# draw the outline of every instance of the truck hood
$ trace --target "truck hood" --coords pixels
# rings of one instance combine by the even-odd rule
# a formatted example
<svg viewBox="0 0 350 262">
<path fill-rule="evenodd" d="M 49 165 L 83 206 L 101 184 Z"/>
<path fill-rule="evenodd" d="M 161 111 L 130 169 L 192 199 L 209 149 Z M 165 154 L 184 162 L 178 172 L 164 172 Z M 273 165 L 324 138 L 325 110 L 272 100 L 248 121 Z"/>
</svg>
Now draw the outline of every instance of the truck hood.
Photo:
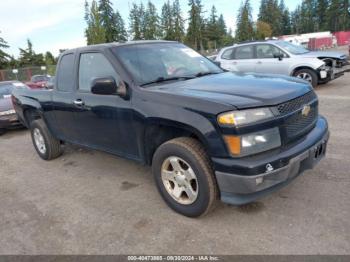
<svg viewBox="0 0 350 262">
<path fill-rule="evenodd" d="M 12 103 L 11 98 L 2 98 L 1 96 L 0 101 L 0 112 L 7 111 L 13 109 L 13 107 Z"/>
<path fill-rule="evenodd" d="M 343 59 L 347 59 L 347 55 L 341 52 L 325 51 L 313 51 L 303 54 L 299 55 L 301 56 L 309 58 L 326 58 Z"/>
<path fill-rule="evenodd" d="M 239 109 L 266 106 L 279 104 L 305 94 L 311 90 L 310 84 L 300 79 L 283 76 L 260 74 L 250 74 L 227 72 L 225 73 L 205 76 L 185 81 L 181 81 L 149 87 L 147 88 L 149 91 L 165 93 L 173 95 L 190 97 L 223 104 L 233 106 Z"/>
</svg>

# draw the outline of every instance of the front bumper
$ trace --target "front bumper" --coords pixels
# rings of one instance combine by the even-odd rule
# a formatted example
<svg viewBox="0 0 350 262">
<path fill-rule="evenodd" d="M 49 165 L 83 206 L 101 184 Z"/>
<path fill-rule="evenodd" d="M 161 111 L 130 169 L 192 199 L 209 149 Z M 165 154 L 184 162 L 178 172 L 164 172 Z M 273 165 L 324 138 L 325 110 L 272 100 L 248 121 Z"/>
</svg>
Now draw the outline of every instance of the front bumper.
<svg viewBox="0 0 350 262">
<path fill-rule="evenodd" d="M 220 190 L 221 200 L 226 203 L 236 205 L 246 204 L 275 191 L 286 185 L 307 169 L 311 169 L 325 156 L 327 144 L 329 137 L 328 125 L 325 119 L 320 117 L 317 122 L 315 128 L 307 135 L 303 141 L 285 151 L 264 157 L 262 156 L 256 159 L 244 159 L 246 160 L 233 159 L 227 160 L 213 159 L 216 172 L 215 173 L 218 184 Z M 229 170 L 234 170 L 234 172 L 226 172 Z"/>
<path fill-rule="evenodd" d="M 12 115 L 0 116 L 0 129 L 10 129 L 22 126 L 18 119 L 16 114 L 10 114 Z"/>
<path fill-rule="evenodd" d="M 344 67 L 338 68 L 334 68 L 332 74 L 332 79 L 334 79 L 339 77 L 343 75 L 344 73 L 349 72 L 350 72 L 350 65 L 348 62 L 347 65 L 342 66 Z"/>
</svg>

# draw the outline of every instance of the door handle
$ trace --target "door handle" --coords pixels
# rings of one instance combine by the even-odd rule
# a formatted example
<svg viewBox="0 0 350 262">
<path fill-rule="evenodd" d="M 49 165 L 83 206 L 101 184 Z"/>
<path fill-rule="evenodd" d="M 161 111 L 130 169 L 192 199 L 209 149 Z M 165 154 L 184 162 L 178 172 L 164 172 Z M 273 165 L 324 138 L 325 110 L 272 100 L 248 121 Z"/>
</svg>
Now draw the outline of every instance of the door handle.
<svg viewBox="0 0 350 262">
<path fill-rule="evenodd" d="M 72 102 L 77 106 L 83 106 L 84 104 L 84 102 L 80 99 L 78 99 Z"/>
<path fill-rule="evenodd" d="M 257 64 L 262 64 L 262 62 L 260 61 L 258 61 Z"/>
</svg>

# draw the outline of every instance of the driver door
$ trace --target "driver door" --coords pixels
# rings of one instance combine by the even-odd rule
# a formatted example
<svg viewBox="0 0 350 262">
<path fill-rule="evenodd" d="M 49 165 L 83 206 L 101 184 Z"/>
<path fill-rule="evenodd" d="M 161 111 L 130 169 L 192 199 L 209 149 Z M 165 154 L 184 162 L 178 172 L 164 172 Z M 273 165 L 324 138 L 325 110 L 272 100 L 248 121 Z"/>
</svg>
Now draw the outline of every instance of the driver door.
<svg viewBox="0 0 350 262">
<path fill-rule="evenodd" d="M 134 127 L 133 112 L 130 100 L 121 97 L 117 95 L 99 95 L 91 93 L 91 89 L 92 81 L 97 78 L 113 77 L 116 83 L 122 81 L 119 75 L 114 67 L 104 55 L 103 53 L 97 52 L 80 53 L 78 64 L 78 84 L 76 93 L 74 98 L 75 114 L 75 123 L 76 129 L 79 134 L 78 141 L 79 144 L 86 145 L 96 148 L 132 158 L 138 158 L 139 155 L 136 136 L 136 128 Z"/>
</svg>

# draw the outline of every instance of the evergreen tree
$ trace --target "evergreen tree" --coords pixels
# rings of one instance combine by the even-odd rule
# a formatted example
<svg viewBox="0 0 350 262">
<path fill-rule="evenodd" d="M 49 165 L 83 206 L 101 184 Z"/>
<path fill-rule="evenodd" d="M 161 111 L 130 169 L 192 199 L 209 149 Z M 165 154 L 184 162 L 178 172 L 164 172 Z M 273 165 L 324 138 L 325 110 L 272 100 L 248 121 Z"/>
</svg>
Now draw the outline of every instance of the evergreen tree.
<svg viewBox="0 0 350 262">
<path fill-rule="evenodd" d="M 222 35 L 220 35 L 219 32 L 219 24 L 216 7 L 213 5 L 211 9 L 210 16 L 208 20 L 207 21 L 206 32 L 205 34 L 208 39 L 209 43 L 209 48 L 214 48 L 216 49 L 219 44 L 220 39 L 224 36 Z"/>
<path fill-rule="evenodd" d="M 116 15 L 113 9 L 112 4 L 109 0 L 99 0 L 99 4 L 98 8 L 102 25 L 105 31 L 105 42 L 113 42 L 118 40 L 118 33 L 116 25 L 117 25 L 116 16 Z"/>
<path fill-rule="evenodd" d="M 161 27 L 163 32 L 162 35 L 163 35 L 163 39 L 168 40 L 175 40 L 175 30 L 174 21 L 173 10 L 169 0 L 162 5 L 161 20 Z"/>
<path fill-rule="evenodd" d="M 10 47 L 9 46 L 5 40 L 0 36 L 0 69 L 5 68 L 7 65 L 9 61 L 10 56 L 3 50 Z M 1 30 L 0 32 L 1 34 Z"/>
<path fill-rule="evenodd" d="M 33 46 L 30 40 L 28 38 L 27 41 L 27 48 L 25 49 L 19 48 L 20 52 L 19 59 L 19 64 L 21 67 L 30 66 L 40 66 L 45 64 L 43 54 L 36 54 L 33 49 Z"/>
<path fill-rule="evenodd" d="M 317 28 L 316 9 L 316 0 L 304 0 L 301 5 L 300 21 L 301 25 L 301 32 L 304 33 L 314 32 L 318 30 Z"/>
<path fill-rule="evenodd" d="M 230 29 L 227 31 L 226 23 L 222 14 L 220 14 L 220 15 L 217 22 L 218 26 L 218 33 L 220 37 L 218 44 L 218 47 L 221 47 L 233 44 L 234 40 L 232 36 L 232 30 Z"/>
<path fill-rule="evenodd" d="M 143 20 L 141 16 L 139 15 L 142 15 L 139 8 L 136 3 L 133 3 L 131 8 L 129 16 L 130 26 L 130 34 L 132 39 L 135 40 L 139 40 L 143 39 L 142 30 L 143 30 L 142 26 Z"/>
<path fill-rule="evenodd" d="M 293 34 L 300 34 L 302 32 L 301 15 L 301 7 L 300 5 L 296 7 L 296 9 L 292 12 L 291 17 L 291 30 Z"/>
<path fill-rule="evenodd" d="M 10 69 L 18 68 L 19 66 L 19 64 L 18 59 L 17 61 L 13 55 L 11 55 L 10 58 L 10 60 L 9 60 L 7 68 L 12 68 Z"/>
<path fill-rule="evenodd" d="M 140 20 L 140 25 L 141 39 L 143 40 L 145 39 L 146 25 L 146 11 L 144 6 L 142 2 L 141 3 L 138 9 L 138 13 Z"/>
<path fill-rule="evenodd" d="M 350 29 L 350 13 L 349 0 L 330 0 L 329 7 L 327 12 L 328 26 L 329 30 L 334 31 L 332 32 L 339 31 L 345 31 Z"/>
<path fill-rule="evenodd" d="M 242 2 L 238 12 L 237 21 L 236 37 L 237 41 L 253 40 L 254 36 L 253 26 L 252 13 L 252 9 L 249 0 L 246 0 L 244 3 Z"/>
<path fill-rule="evenodd" d="M 116 27 L 117 35 L 116 40 L 120 42 L 127 41 L 127 32 L 125 28 L 125 24 L 123 19 L 118 10 L 115 13 L 115 17 Z"/>
<path fill-rule="evenodd" d="M 148 40 L 159 39 L 160 35 L 160 29 L 159 31 L 160 26 L 159 23 L 159 19 L 156 8 L 152 2 L 151 4 L 150 0 L 147 5 L 147 8 L 145 12 L 145 30 L 144 35 L 146 40 Z"/>
<path fill-rule="evenodd" d="M 85 31 L 85 35 L 87 40 L 87 44 L 89 45 L 103 43 L 106 41 L 106 34 L 99 12 L 97 2 L 93 0 L 91 4 L 91 8 L 90 9 L 86 0 L 85 3 L 85 18 L 87 25 L 87 27 Z"/>
<path fill-rule="evenodd" d="M 317 19 L 317 26 L 318 30 L 323 31 L 329 30 L 328 25 L 327 17 L 327 13 L 329 1 L 327 0 L 318 0 L 316 8 L 317 16 L 316 21 Z"/>
<path fill-rule="evenodd" d="M 279 11 L 281 15 L 281 21 L 280 34 L 287 35 L 291 33 L 291 28 L 290 15 L 289 11 L 286 7 L 284 1 L 285 0 L 281 0 L 279 6 Z"/>
<path fill-rule="evenodd" d="M 276 36 L 281 35 L 281 30 L 283 22 L 282 21 L 282 15 L 279 4 L 278 5 L 278 0 L 262 0 L 261 2 L 258 16 L 258 20 L 266 23 L 270 25 L 272 32 L 273 36 Z"/>
<path fill-rule="evenodd" d="M 204 20 L 202 15 L 203 11 L 203 7 L 201 3 L 201 0 L 189 0 L 188 6 L 189 5 L 190 6 L 188 22 L 188 26 L 186 39 L 187 43 L 195 49 L 198 50 L 204 50 L 203 36 Z"/>
<path fill-rule="evenodd" d="M 45 54 L 44 58 L 46 66 L 47 65 L 54 65 L 56 64 L 56 60 L 52 53 L 48 51 Z"/>
<path fill-rule="evenodd" d="M 173 28 L 174 38 L 173 40 L 179 41 L 183 41 L 185 32 L 184 27 L 184 20 L 181 13 L 181 9 L 180 7 L 179 0 L 175 0 L 173 3 L 172 9 L 173 23 Z"/>
</svg>

